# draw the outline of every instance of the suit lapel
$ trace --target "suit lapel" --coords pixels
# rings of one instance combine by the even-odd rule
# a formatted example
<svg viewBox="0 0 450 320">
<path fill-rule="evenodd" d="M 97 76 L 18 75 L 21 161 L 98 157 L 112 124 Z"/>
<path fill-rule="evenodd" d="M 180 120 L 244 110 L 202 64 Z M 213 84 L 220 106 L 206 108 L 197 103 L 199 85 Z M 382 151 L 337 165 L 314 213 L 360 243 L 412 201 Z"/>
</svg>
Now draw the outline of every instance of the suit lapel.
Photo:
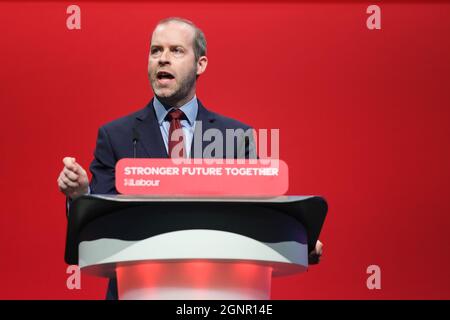
<svg viewBox="0 0 450 320">
<path fill-rule="evenodd" d="M 144 157 L 155 158 L 168 158 L 168 156 L 159 126 L 154 109 L 153 104 L 153 98 L 147 106 L 141 113 L 136 116 L 136 128 L 139 134 L 139 143 L 144 151 L 145 154 Z"/>
<path fill-rule="evenodd" d="M 196 119 L 196 124 L 193 138 L 191 146 L 190 158 L 203 158 L 203 151 L 209 142 L 203 140 L 202 138 L 205 131 L 212 128 L 215 128 L 215 124 L 216 118 L 214 114 L 206 109 L 197 98 L 198 104 L 198 111 Z M 201 149 L 195 146 L 198 144 L 201 145 Z"/>
</svg>

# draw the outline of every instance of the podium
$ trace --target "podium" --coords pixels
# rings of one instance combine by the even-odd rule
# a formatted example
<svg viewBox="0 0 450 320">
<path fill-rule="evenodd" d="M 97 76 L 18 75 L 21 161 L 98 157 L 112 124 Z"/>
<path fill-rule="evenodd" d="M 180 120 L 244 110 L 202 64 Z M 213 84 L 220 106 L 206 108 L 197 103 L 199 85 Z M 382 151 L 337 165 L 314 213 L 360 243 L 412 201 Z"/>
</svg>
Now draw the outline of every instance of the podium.
<svg viewBox="0 0 450 320">
<path fill-rule="evenodd" d="M 77 264 L 85 274 L 117 279 L 119 299 L 218 299 L 269 299 L 272 277 L 287 275 L 304 272 L 308 266 L 308 253 L 314 249 L 327 213 L 327 203 L 323 198 L 316 196 L 283 196 L 270 198 L 164 198 L 115 195 L 85 195 L 75 200 L 71 206 L 68 219 L 65 260 L 68 264 Z"/>
</svg>

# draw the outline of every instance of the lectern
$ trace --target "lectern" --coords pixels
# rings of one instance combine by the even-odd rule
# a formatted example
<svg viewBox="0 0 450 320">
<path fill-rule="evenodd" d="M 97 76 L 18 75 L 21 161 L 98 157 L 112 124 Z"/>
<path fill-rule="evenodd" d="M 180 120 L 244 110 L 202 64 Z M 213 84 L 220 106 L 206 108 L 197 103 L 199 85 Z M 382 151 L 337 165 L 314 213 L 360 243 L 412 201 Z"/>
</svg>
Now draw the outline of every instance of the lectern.
<svg viewBox="0 0 450 320">
<path fill-rule="evenodd" d="M 83 273 L 105 277 L 117 277 L 119 299 L 269 299 L 272 277 L 304 272 L 308 266 L 308 254 L 315 246 L 327 213 L 327 202 L 320 196 L 283 196 L 271 198 L 160 198 L 148 196 L 142 197 L 119 195 L 85 195 L 74 201 L 69 211 L 65 259 L 67 263 L 79 265 Z"/>
</svg>

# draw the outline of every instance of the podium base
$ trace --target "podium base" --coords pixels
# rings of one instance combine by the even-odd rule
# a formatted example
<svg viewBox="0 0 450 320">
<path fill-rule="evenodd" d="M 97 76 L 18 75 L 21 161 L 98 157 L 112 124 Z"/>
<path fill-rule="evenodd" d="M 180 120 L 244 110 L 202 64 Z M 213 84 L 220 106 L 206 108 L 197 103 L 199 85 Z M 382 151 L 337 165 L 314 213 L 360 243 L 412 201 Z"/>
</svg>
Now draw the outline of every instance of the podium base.
<svg viewBox="0 0 450 320">
<path fill-rule="evenodd" d="M 272 272 L 272 267 L 255 263 L 243 262 L 185 261 L 181 262 L 145 262 L 120 264 L 116 268 L 119 300 L 265 300 L 270 299 L 270 295 Z"/>
</svg>

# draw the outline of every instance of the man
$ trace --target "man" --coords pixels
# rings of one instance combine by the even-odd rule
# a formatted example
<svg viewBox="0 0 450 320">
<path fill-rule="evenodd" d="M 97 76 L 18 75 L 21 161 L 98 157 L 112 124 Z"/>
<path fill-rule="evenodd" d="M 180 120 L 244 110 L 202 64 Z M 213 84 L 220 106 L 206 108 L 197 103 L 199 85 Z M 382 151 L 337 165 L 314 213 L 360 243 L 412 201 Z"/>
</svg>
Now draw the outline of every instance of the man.
<svg viewBox="0 0 450 320">
<path fill-rule="evenodd" d="M 203 131 L 214 128 L 219 130 L 225 135 L 225 129 L 241 129 L 246 132 L 250 127 L 238 121 L 208 111 L 196 97 L 196 80 L 206 69 L 208 62 L 206 55 L 206 42 L 203 32 L 190 21 L 179 18 L 169 18 L 159 22 L 152 35 L 148 64 L 148 76 L 155 96 L 144 109 L 109 123 L 99 129 L 94 158 L 90 166 L 92 177 L 90 184 L 85 170 L 71 156 L 63 159 L 64 167 L 58 178 L 59 189 L 71 200 L 83 194 L 116 194 L 114 169 L 117 161 L 123 158 L 139 157 L 146 158 L 165 158 L 173 156 L 172 132 L 175 127 L 182 130 L 182 156 L 195 157 L 204 156 L 200 154 L 194 154 L 193 143 L 195 129 Z M 256 156 L 253 144 L 250 139 L 242 139 L 244 146 L 238 146 L 232 153 L 234 158 L 250 158 Z M 114 281 L 110 281 L 107 298 L 117 298 L 117 289 Z M 321 255 L 321 245 L 313 253 L 316 257 Z M 229 154 L 225 151 L 220 157 Z M 201 128 L 195 127 L 201 123 Z M 240 154 L 237 150 L 244 150 Z"/>
</svg>

